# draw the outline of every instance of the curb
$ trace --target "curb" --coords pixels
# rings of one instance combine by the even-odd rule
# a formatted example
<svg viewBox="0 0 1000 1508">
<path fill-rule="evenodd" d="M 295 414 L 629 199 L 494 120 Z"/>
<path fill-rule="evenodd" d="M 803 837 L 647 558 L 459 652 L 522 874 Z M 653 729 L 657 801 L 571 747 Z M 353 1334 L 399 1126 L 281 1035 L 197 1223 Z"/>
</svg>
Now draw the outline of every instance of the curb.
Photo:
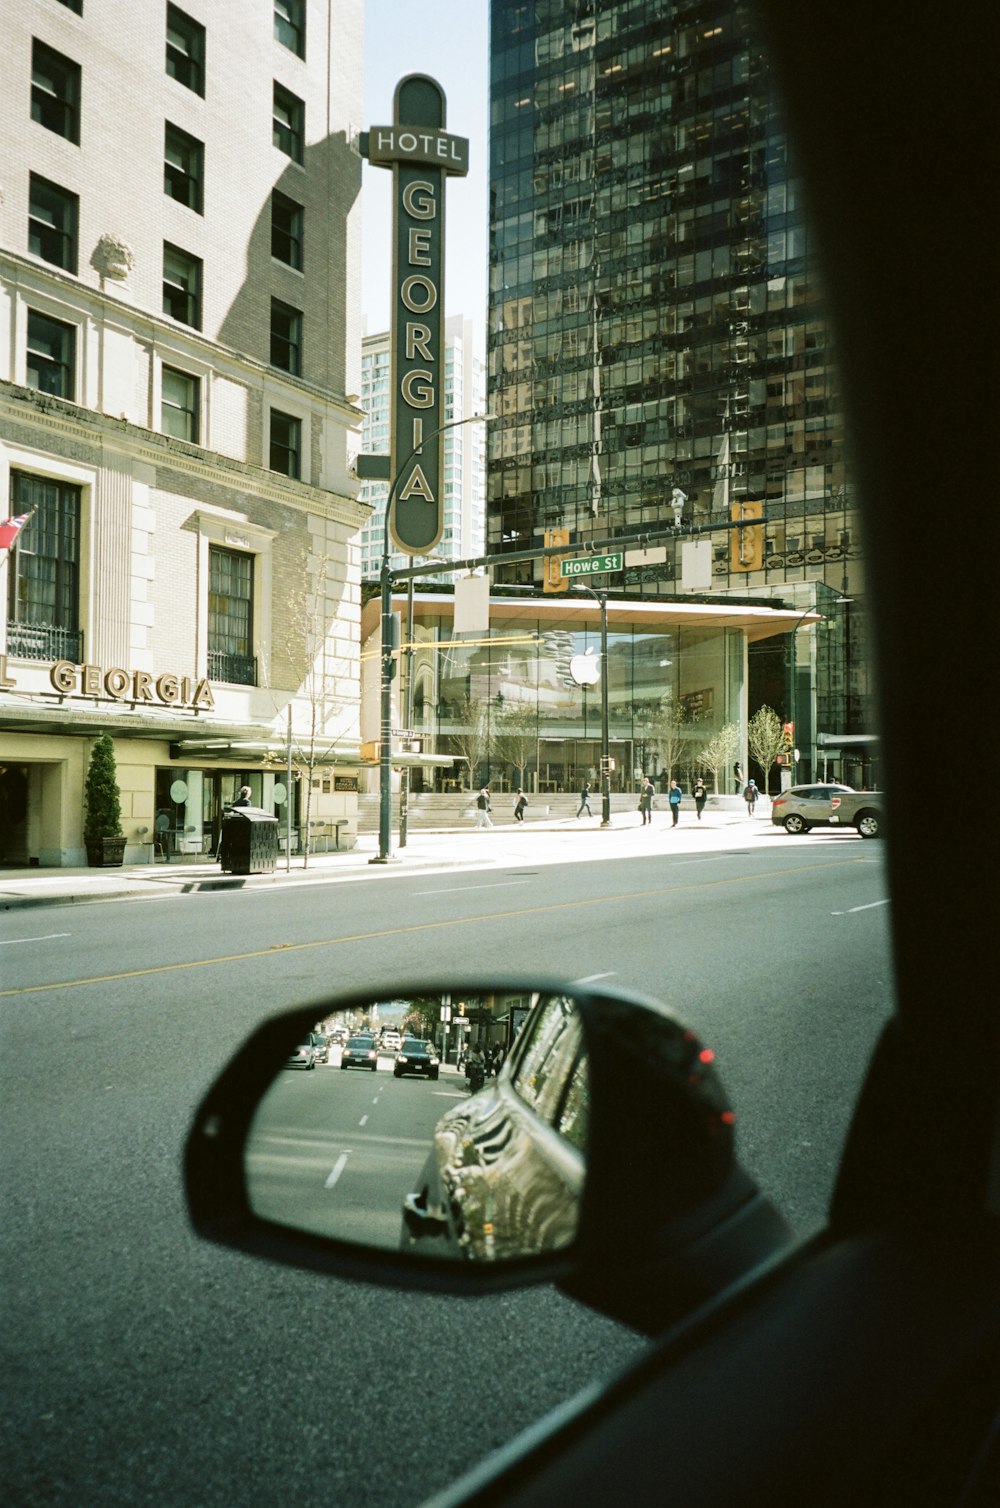
<svg viewBox="0 0 1000 1508">
<path fill-rule="evenodd" d="M 165 867 L 143 866 L 141 870 L 129 868 L 127 881 L 106 889 L 72 889 L 75 871 L 70 871 L 63 882 L 57 869 L 44 871 L 44 882 L 56 888 L 48 893 L 18 894 L 12 870 L 0 877 L 0 913 L 54 905 L 83 904 L 126 899 L 140 900 L 186 893 L 222 892 L 273 887 L 333 883 L 375 872 L 400 876 L 465 869 L 481 860 L 495 863 L 482 853 L 464 851 L 463 836 L 484 843 L 484 830 L 464 826 L 420 829 L 408 836 L 413 843 L 421 838 L 456 838 L 455 850 L 443 855 L 413 854 L 409 844 L 402 852 L 396 843 L 388 864 L 372 863 L 374 853 L 367 848 L 350 850 L 335 858 L 326 855 L 312 867 L 280 868 L 265 874 L 225 875 L 209 863 L 178 868 L 171 873 Z M 604 833 L 610 837 L 627 838 L 639 831 L 639 824 L 630 822 L 603 830 L 598 823 L 583 824 L 572 817 L 521 825 L 511 821 L 495 825 L 491 830 L 501 837 L 576 833 L 581 839 Z M 707 830 L 748 825 L 746 816 L 718 813 L 714 822 L 704 824 Z M 42 877 L 37 871 L 16 871 L 18 877 L 33 875 L 32 882 Z M 3 890 L 3 881 L 14 882 L 10 893 Z M 491 846 L 485 838 L 486 851 Z"/>
</svg>

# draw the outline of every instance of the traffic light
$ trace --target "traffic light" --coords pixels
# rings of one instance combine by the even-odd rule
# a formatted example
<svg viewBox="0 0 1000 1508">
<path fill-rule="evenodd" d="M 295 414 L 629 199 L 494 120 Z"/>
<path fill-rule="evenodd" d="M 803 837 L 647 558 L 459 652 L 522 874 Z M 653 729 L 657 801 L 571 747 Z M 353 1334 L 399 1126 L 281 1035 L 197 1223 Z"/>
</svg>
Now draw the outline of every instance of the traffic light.
<svg viewBox="0 0 1000 1508">
<path fill-rule="evenodd" d="M 383 661 L 390 680 L 395 678 L 398 670 L 400 646 L 401 642 L 401 616 L 399 612 L 392 612 L 389 617 L 387 641 L 383 649 Z"/>
<path fill-rule="evenodd" d="M 783 725 L 783 740 L 784 748 L 790 751 L 794 746 L 794 721 L 786 721 Z"/>
</svg>

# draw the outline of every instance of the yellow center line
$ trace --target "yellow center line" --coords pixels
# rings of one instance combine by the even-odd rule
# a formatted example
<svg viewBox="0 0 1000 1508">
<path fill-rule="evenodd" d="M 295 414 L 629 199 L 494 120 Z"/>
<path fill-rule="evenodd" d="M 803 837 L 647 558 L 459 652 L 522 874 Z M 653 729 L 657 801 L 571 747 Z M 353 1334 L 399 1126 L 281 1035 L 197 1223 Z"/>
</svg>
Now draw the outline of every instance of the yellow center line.
<svg viewBox="0 0 1000 1508">
<path fill-rule="evenodd" d="M 455 927 L 612 904 L 662 896 L 684 890 L 700 890 L 752 883 L 758 884 L 761 880 L 845 867 L 862 861 L 853 859 L 818 865 L 793 866 L 780 870 L 656 887 L 651 889 L 550 903 L 466 917 L 449 917 L 421 923 L 299 943 L 274 943 L 265 948 L 199 960 L 178 962 L 81 979 L 38 984 L 0 991 L 0 999 L 26 994 L 81 987 L 185 970 L 237 963 L 275 955 L 377 940 Z"/>
</svg>

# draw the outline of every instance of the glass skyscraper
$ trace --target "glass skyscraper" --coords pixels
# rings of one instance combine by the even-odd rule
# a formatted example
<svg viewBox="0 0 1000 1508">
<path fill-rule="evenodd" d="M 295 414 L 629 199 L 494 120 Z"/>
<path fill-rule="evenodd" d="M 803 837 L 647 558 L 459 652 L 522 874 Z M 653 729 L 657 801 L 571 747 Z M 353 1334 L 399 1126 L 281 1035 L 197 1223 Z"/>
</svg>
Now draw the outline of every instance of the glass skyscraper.
<svg viewBox="0 0 1000 1508">
<path fill-rule="evenodd" d="M 626 553 L 623 571 L 601 579 L 613 591 L 668 597 L 693 592 L 772 598 L 827 615 L 794 652 L 773 651 L 757 665 L 759 701 L 784 702 L 831 736 L 871 732 L 860 538 L 847 462 L 837 372 L 814 247 L 762 47 L 752 33 L 748 6 L 726 0 L 491 0 L 491 271 L 488 355 L 491 408 L 499 415 L 488 436 L 487 549 L 514 552 L 543 544 L 546 529 L 568 529 L 573 548 L 671 523 L 677 490 L 684 495 L 682 530 Z M 756 510 L 765 517 L 759 531 L 712 530 L 693 579 L 683 549 L 685 527 L 723 525 Z M 498 566 L 497 581 L 540 582 L 541 561 Z"/>
</svg>

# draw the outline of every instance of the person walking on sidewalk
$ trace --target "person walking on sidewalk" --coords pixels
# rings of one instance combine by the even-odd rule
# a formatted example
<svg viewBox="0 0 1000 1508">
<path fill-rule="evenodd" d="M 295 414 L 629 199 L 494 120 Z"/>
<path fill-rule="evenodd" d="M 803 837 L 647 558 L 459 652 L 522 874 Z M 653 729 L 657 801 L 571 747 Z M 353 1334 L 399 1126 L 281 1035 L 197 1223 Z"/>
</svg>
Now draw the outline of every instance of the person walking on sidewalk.
<svg viewBox="0 0 1000 1508">
<path fill-rule="evenodd" d="M 671 780 L 668 796 L 672 819 L 672 826 L 675 827 L 678 825 L 680 807 L 683 793 L 681 788 L 676 780 Z"/>
<path fill-rule="evenodd" d="M 696 807 L 697 818 L 700 822 L 707 797 L 707 790 L 704 781 L 702 777 L 698 777 L 694 787 L 693 794 Z"/>
<path fill-rule="evenodd" d="M 641 815 L 642 825 L 651 825 L 651 812 L 654 789 L 648 777 L 644 777 L 640 790 L 638 808 Z"/>
<path fill-rule="evenodd" d="M 493 827 L 490 815 L 491 807 L 488 787 L 482 787 L 476 800 L 477 816 L 475 825 L 476 829 Z"/>
<path fill-rule="evenodd" d="M 520 822 L 524 822 L 524 811 L 528 803 L 523 791 L 519 788 L 516 793 L 515 803 L 513 812 L 514 820 Z"/>
<path fill-rule="evenodd" d="M 744 798 L 747 804 L 748 816 L 752 817 L 759 792 L 752 778 L 748 783 L 744 791 Z"/>
<path fill-rule="evenodd" d="M 589 799 L 591 789 L 589 780 L 585 780 L 580 793 L 580 804 L 576 816 L 578 820 L 585 809 L 588 816 L 592 816 Z"/>
</svg>

